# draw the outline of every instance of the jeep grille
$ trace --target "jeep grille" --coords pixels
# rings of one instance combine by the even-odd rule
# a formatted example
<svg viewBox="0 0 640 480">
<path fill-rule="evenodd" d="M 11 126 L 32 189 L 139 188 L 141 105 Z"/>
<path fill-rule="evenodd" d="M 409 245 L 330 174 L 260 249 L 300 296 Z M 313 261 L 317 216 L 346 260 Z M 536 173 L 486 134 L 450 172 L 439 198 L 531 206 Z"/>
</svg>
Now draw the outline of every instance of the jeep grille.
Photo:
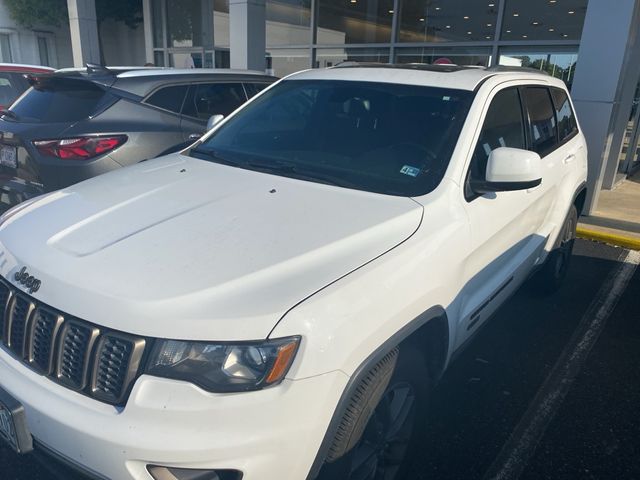
<svg viewBox="0 0 640 480">
<path fill-rule="evenodd" d="M 121 405 L 125 403 L 131 388 L 140 371 L 141 363 L 146 344 L 146 339 L 99 327 L 56 310 L 35 300 L 0 280 L 0 341 L 5 348 L 26 365 L 55 382 L 68 388 L 106 403 Z"/>
</svg>

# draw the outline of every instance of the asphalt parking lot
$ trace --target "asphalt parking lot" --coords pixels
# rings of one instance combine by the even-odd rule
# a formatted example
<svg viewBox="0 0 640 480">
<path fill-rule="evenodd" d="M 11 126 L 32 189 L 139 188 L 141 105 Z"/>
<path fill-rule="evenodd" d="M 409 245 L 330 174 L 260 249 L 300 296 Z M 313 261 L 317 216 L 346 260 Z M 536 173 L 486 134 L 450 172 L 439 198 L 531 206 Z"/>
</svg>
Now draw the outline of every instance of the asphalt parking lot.
<svg viewBox="0 0 640 480">
<path fill-rule="evenodd" d="M 640 479 L 640 321 L 640 270 L 628 269 L 622 261 L 628 251 L 585 241 L 577 241 L 568 280 L 556 295 L 542 297 L 525 288 L 521 289 L 482 330 L 472 344 L 453 364 L 433 394 L 427 439 L 413 463 L 409 480 L 438 479 L 446 480 L 559 479 Z M 0 446 L 0 480 L 41 480 L 57 478 L 31 456 L 19 458 Z M 69 480 L 78 478 L 61 470 L 57 477 Z M 611 291 L 620 295 L 613 299 Z"/>
</svg>

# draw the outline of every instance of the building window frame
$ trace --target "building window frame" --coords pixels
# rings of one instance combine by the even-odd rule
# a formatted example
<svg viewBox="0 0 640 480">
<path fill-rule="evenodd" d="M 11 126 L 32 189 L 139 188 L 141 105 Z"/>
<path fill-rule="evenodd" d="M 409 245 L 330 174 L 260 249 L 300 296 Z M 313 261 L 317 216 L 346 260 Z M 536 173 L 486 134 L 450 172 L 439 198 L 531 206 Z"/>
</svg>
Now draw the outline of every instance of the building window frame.
<svg viewBox="0 0 640 480">
<path fill-rule="evenodd" d="M 4 60 L 5 63 L 20 63 L 21 61 L 20 51 L 18 47 L 19 43 L 18 34 L 16 30 L 8 28 L 0 28 L 0 34 L 8 36 L 9 45 L 9 49 L 11 58 L 8 62 Z"/>
<path fill-rule="evenodd" d="M 34 30 L 33 32 L 36 38 L 35 47 L 35 58 L 39 59 L 41 65 L 55 68 L 58 66 L 55 36 L 53 32 L 47 31 Z M 40 40 L 44 40 L 46 48 L 47 60 L 46 58 L 47 63 L 42 62 L 42 52 L 40 48 Z"/>
</svg>

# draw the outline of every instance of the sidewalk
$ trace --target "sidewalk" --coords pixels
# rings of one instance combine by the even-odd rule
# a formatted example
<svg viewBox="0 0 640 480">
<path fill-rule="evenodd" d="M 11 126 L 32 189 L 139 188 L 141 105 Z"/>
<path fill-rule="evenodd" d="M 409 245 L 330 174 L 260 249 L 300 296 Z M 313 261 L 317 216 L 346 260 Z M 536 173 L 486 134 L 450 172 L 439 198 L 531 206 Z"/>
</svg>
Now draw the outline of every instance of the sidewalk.
<svg viewBox="0 0 640 480">
<path fill-rule="evenodd" d="M 627 248 L 640 250 L 640 171 L 611 190 L 601 191 L 597 209 L 592 216 L 580 217 L 577 231 L 578 237 L 602 242 Z"/>
</svg>

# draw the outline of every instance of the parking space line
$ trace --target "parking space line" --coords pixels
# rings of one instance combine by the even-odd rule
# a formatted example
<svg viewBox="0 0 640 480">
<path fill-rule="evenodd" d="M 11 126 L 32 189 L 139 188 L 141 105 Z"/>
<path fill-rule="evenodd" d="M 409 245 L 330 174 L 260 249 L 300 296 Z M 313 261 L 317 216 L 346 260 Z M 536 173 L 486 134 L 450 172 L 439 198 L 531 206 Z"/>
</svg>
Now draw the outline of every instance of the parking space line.
<svg viewBox="0 0 640 480">
<path fill-rule="evenodd" d="M 486 480 L 515 480 L 519 478 L 533 455 L 549 424 L 562 404 L 576 377 L 582 368 L 590 352 L 600 335 L 609 317 L 626 289 L 640 262 L 640 251 L 624 251 L 619 263 L 608 276 L 592 302 L 550 373 L 538 391 L 532 402 L 496 458 L 483 477 Z"/>
</svg>

